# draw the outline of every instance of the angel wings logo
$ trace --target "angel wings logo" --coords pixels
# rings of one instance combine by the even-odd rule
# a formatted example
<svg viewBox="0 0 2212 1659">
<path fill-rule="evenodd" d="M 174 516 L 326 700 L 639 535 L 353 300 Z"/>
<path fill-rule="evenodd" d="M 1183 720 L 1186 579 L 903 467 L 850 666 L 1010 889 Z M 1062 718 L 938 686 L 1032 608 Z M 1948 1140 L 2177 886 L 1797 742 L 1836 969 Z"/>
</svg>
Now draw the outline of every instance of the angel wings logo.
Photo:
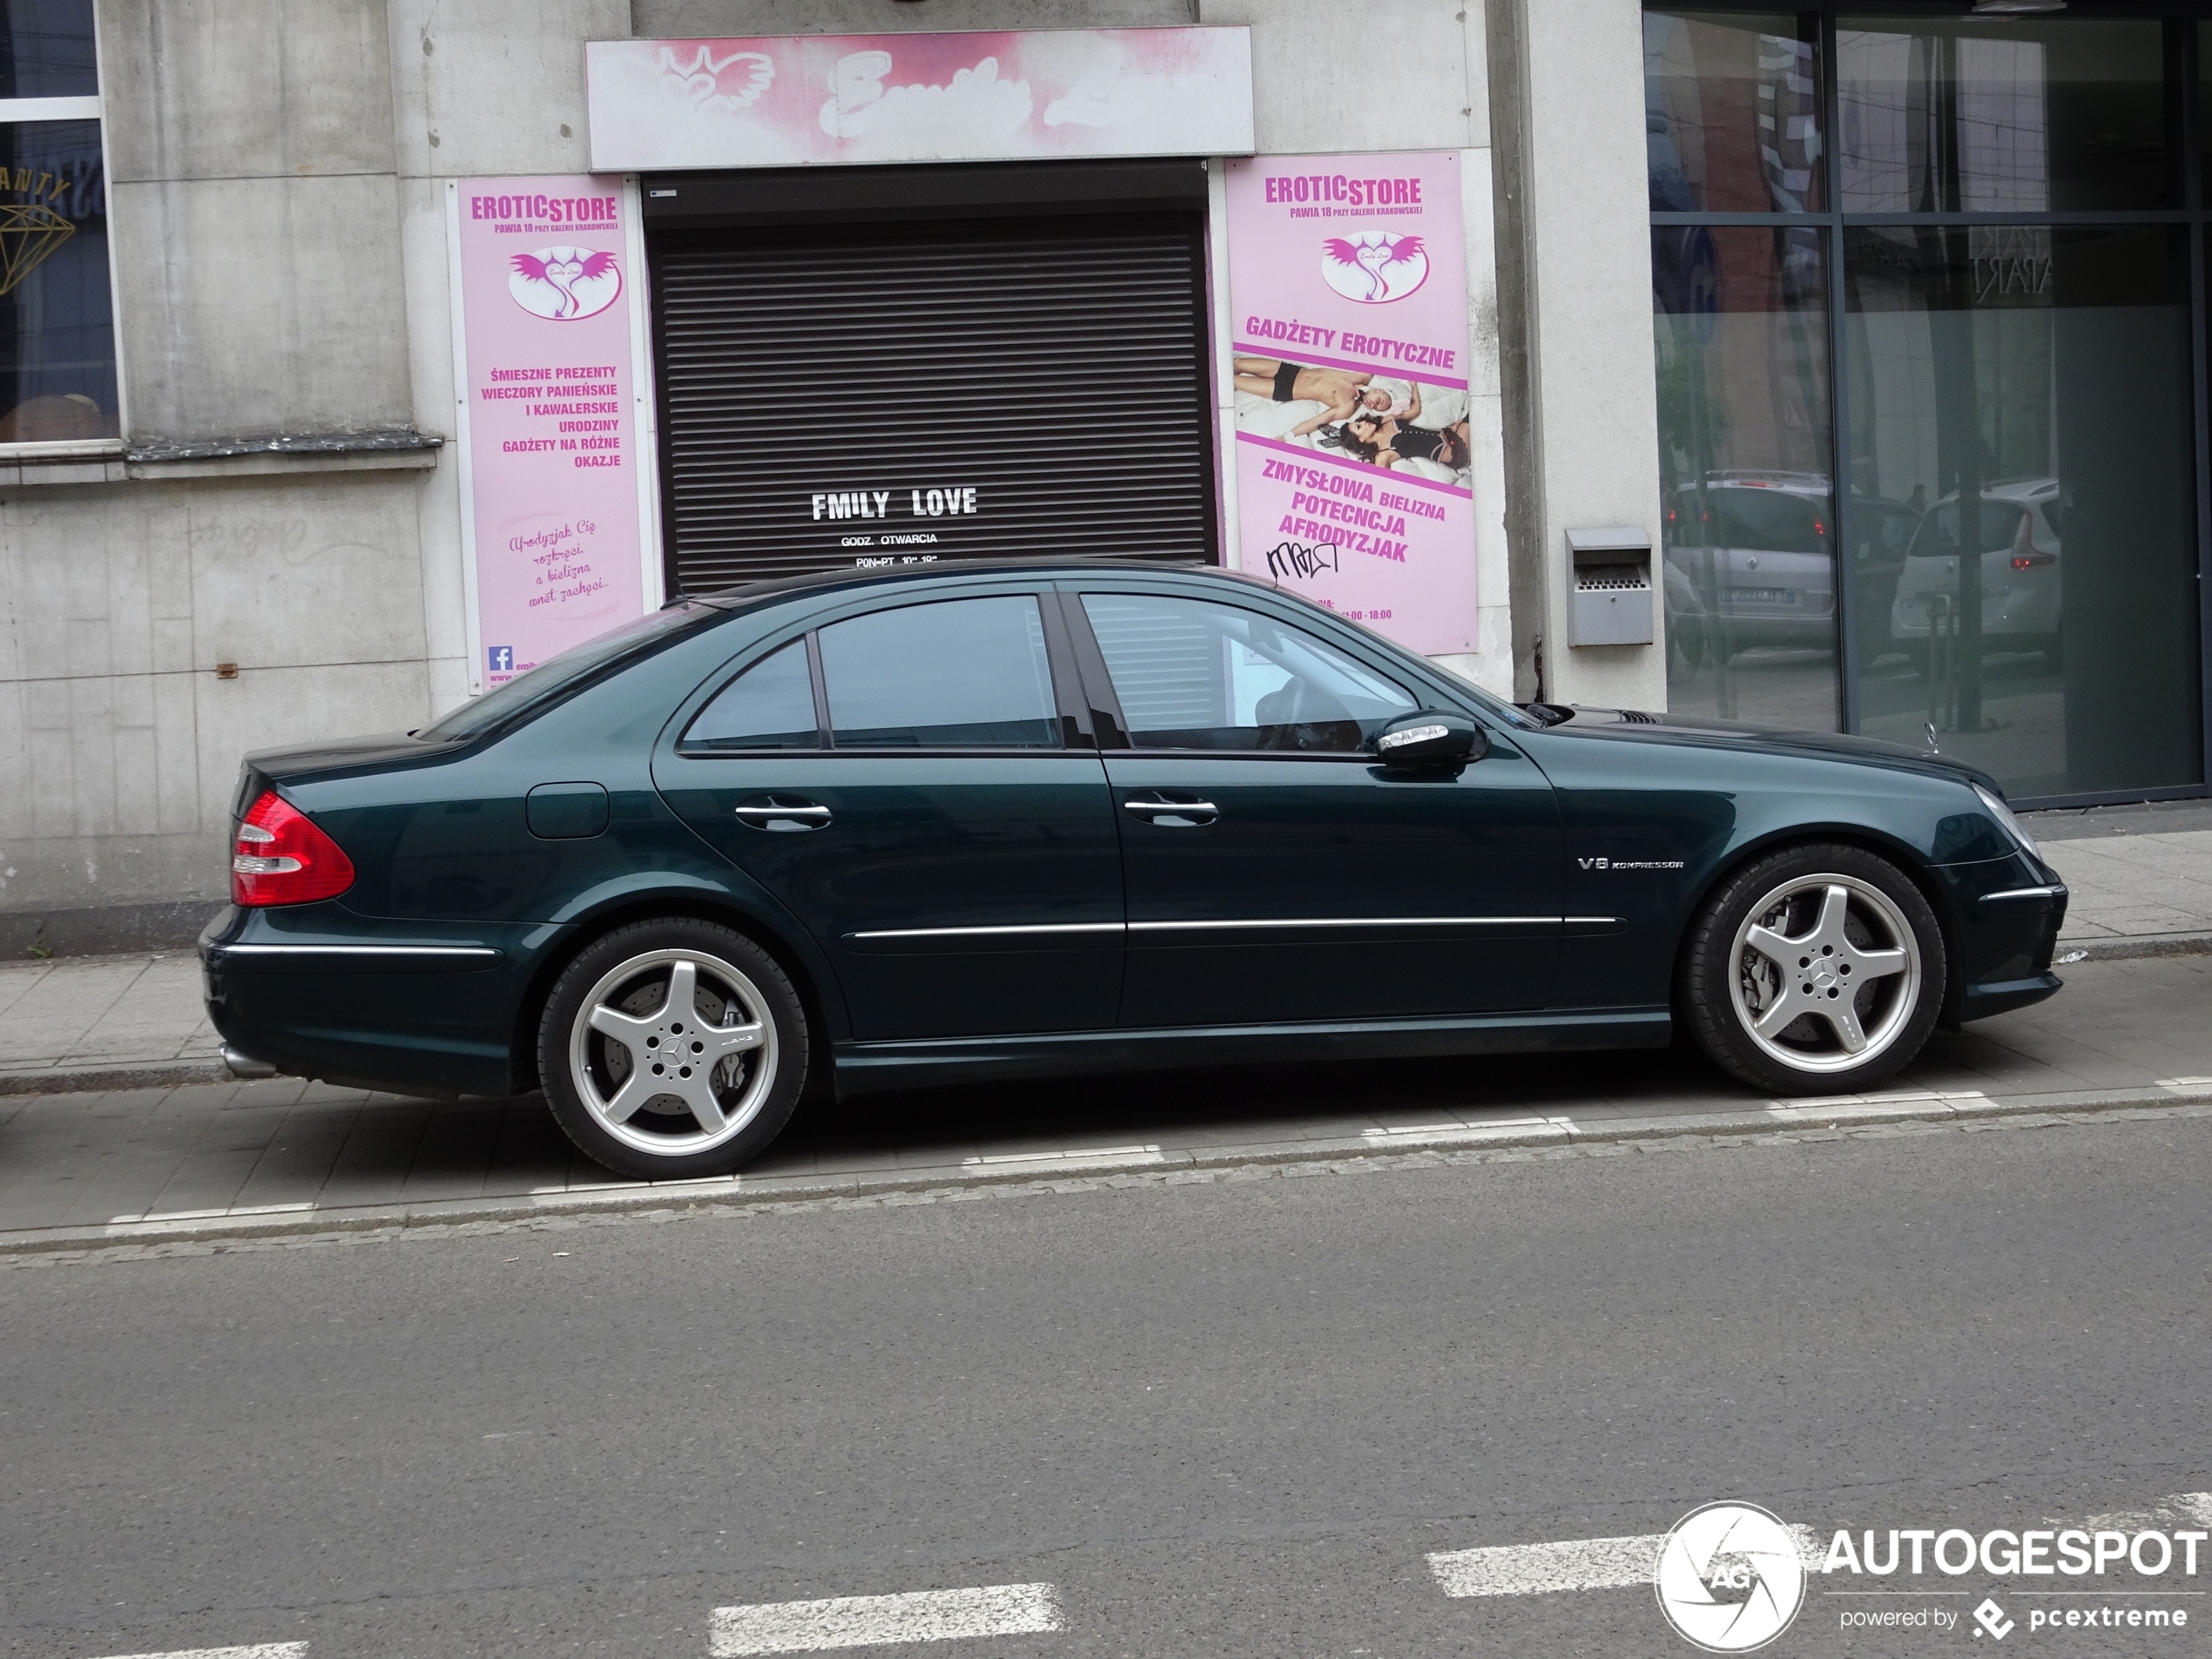
<svg viewBox="0 0 2212 1659">
<path fill-rule="evenodd" d="M 536 316 L 553 320 L 574 321 L 597 315 L 612 305 L 621 292 L 621 279 L 614 254 L 580 247 L 556 246 L 510 257 L 509 292 L 518 305 Z"/>
<path fill-rule="evenodd" d="M 1724 1502 L 1705 1505 L 1678 1521 L 1662 1545 L 1656 1574 L 1656 1589 L 1662 1612 L 1678 1634 L 1700 1649 L 1715 1653 L 1743 1653 L 1764 1647 L 1786 1631 L 1800 1608 L 1804 1595 L 1804 1567 L 1795 1535 L 1777 1516 L 1756 1506 Z"/>
<path fill-rule="evenodd" d="M 1362 304 L 1383 304 L 1406 298 L 1420 287 L 1429 273 L 1429 261 L 1420 236 L 1399 236 L 1382 232 L 1366 232 L 1350 238 L 1334 237 L 1323 241 L 1321 263 L 1324 280 L 1336 293 Z"/>
</svg>

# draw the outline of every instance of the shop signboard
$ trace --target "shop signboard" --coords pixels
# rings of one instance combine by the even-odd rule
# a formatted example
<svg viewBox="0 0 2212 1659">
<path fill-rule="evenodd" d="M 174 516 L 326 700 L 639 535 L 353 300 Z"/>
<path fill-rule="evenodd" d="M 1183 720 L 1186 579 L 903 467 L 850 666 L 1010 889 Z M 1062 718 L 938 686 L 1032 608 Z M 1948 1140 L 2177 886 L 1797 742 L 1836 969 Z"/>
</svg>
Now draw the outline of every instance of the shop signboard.
<svg viewBox="0 0 2212 1659">
<path fill-rule="evenodd" d="M 639 434 L 630 219 L 635 213 L 619 178 L 585 175 L 456 180 L 450 187 L 449 267 L 454 291 L 455 387 L 472 654 L 471 692 L 495 686 L 643 611 L 647 602 L 641 551 L 650 484 Z"/>
<path fill-rule="evenodd" d="M 630 39 L 590 43 L 586 47 L 592 165 L 601 172 L 1248 153 L 1254 147 L 1250 34 L 1243 26 L 1021 31 L 964 31 L 732 38 Z"/>
<path fill-rule="evenodd" d="M 1459 160 L 1453 152 L 1255 158 L 1229 163 L 1226 183 L 1239 533 L 1243 564 L 1428 655 L 1474 651 L 1476 610 L 1467 359 L 1469 338 Z"/>
</svg>

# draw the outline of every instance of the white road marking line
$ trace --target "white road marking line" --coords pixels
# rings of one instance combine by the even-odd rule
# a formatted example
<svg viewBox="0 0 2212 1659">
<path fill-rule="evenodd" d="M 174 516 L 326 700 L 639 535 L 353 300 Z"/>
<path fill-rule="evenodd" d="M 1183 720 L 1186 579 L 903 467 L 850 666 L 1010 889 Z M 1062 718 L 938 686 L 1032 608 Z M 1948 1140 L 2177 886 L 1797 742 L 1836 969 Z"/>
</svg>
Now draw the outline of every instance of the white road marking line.
<svg viewBox="0 0 2212 1659">
<path fill-rule="evenodd" d="M 1651 1585 L 1665 1534 L 1476 1548 L 1430 1554 L 1426 1560 L 1443 1594 L 1454 1598 L 1521 1595 Z M 1818 1571 L 1824 1556 L 1824 1542 L 1804 1526 L 1792 1526 L 1799 1553 L 1809 1571 Z"/>
<path fill-rule="evenodd" d="M 1530 1545 L 1474 1548 L 1429 1554 L 1426 1561 L 1442 1592 L 1450 1598 L 1505 1595 L 1631 1586 L 1653 1582 L 1662 1534 L 1598 1539 Z"/>
<path fill-rule="evenodd" d="M 1055 1586 L 1048 1583 L 1028 1583 L 719 1608 L 712 1612 L 710 1650 L 713 1659 L 1008 1635 L 1057 1632 L 1062 1628 Z"/>
<path fill-rule="evenodd" d="M 283 1204 L 185 1210 L 174 1211 L 135 1213 L 112 1217 L 106 1224 L 112 1226 L 145 1223 L 225 1218 L 307 1212 L 317 1208 L 312 1201 Z M 226 1653 L 231 1650 L 209 1650 Z"/>
<path fill-rule="evenodd" d="M 117 1656 L 117 1659 L 303 1659 L 308 1649 L 308 1642 L 298 1642 L 174 1651 L 167 1653 Z"/>
<path fill-rule="evenodd" d="M 2153 1086 L 2170 1089 L 2195 1089 L 2212 1085 L 2212 1076 L 2183 1076 L 2156 1080 Z"/>
<path fill-rule="evenodd" d="M 1386 1143 L 1421 1140 L 1445 1141 L 1482 1137 L 1503 1130 L 1542 1127 L 1571 1128 L 1569 1118 L 1536 1116 L 1489 1121 L 1474 1125 L 1455 1121 L 1393 1128 L 1372 1128 L 1360 1130 L 1361 1137 L 1371 1142 Z"/>
<path fill-rule="evenodd" d="M 1457 1598 L 1521 1595 L 1641 1586 L 1652 1583 L 1665 1534 L 1474 1548 L 1429 1554 L 1426 1561 L 1445 1595 Z M 2134 1525 L 2163 1521 L 2179 1514 L 2201 1525 L 2212 1525 L 2212 1492 L 2168 1494 L 2144 1514 L 2090 1517 L 2088 1524 Z M 1825 1573 L 1827 1541 L 1806 1525 L 1789 1526 L 1807 1574 Z M 2046 1517 L 2054 1525 L 2076 1524 Z"/>
<path fill-rule="evenodd" d="M 961 1163 L 966 1168 L 992 1168 L 1035 1164 L 1061 1164 L 1108 1160 L 1130 1163 L 1158 1163 L 1165 1161 L 1160 1144 L 1150 1144 L 963 1157 Z"/>
</svg>

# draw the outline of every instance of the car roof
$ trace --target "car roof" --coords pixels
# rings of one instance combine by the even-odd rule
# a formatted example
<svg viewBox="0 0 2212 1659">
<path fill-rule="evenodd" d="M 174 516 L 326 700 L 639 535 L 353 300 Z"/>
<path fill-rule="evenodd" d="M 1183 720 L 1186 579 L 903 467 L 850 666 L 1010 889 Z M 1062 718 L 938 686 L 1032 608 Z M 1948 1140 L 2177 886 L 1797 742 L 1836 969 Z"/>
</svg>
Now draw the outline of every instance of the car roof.
<svg viewBox="0 0 2212 1659">
<path fill-rule="evenodd" d="M 1174 562 L 1097 556 L 1033 556 L 938 559 L 884 567 L 840 569 L 782 577 L 698 593 L 672 596 L 671 604 L 684 600 L 732 610 L 799 593 L 898 585 L 953 575 L 979 576 L 1005 574 L 1045 576 L 1110 573 L 1157 576 L 1167 572 L 1242 582 L 1274 590 L 1278 585 L 1268 577 L 1192 561 Z"/>
</svg>

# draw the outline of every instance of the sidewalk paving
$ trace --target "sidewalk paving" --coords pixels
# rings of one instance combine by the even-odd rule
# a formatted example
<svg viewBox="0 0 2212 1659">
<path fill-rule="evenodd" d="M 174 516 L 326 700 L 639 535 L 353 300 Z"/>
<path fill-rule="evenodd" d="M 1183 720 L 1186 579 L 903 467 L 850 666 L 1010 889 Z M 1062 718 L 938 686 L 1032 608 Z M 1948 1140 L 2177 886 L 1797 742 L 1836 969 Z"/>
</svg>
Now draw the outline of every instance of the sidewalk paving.
<svg viewBox="0 0 2212 1659">
<path fill-rule="evenodd" d="M 86 1089 L 226 1083 L 232 1081 L 202 1005 L 197 958 L 191 951 L 0 964 L 0 1096 Z M 2125 826 L 2160 823 L 2155 809 L 2115 815 L 2120 829 L 2079 813 L 2047 828 L 2081 839 L 2046 840 L 2042 849 L 2073 891 L 2060 954 L 2085 950 L 2090 959 L 2212 951 L 2212 828 L 2167 831 Z"/>
</svg>

